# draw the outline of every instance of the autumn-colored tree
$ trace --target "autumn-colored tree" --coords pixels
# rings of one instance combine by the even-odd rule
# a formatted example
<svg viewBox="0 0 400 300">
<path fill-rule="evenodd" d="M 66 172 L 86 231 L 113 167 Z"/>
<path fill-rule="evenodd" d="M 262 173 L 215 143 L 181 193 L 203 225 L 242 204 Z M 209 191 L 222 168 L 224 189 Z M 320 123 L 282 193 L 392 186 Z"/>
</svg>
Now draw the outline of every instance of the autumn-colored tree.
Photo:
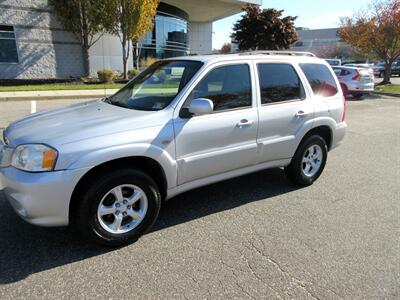
<svg viewBox="0 0 400 300">
<path fill-rule="evenodd" d="M 123 64 L 123 75 L 125 80 L 127 77 L 127 63 L 131 49 L 131 40 L 136 45 L 138 44 L 139 40 L 147 34 L 147 32 L 151 30 L 154 25 L 154 19 L 159 2 L 159 0 L 113 0 L 114 4 L 114 20 L 111 32 L 119 37 L 121 42 L 123 55 L 122 54 Z M 137 54 L 137 60 L 139 55 Z"/>
<path fill-rule="evenodd" d="M 89 58 L 89 50 L 99 39 L 105 31 L 111 27 L 112 19 L 109 13 L 111 1 L 109 0 L 48 0 L 53 9 L 57 17 L 64 28 L 70 31 L 77 36 L 81 43 L 82 47 L 84 70 L 84 76 L 89 76 L 90 71 Z"/>
<path fill-rule="evenodd" d="M 141 48 L 140 44 L 141 40 L 145 37 L 148 32 L 151 31 L 154 25 L 154 20 L 157 10 L 159 4 L 159 0 L 144 0 L 139 2 L 137 10 L 135 11 L 136 15 L 134 17 L 138 20 L 131 36 L 131 40 L 135 50 L 136 68 L 139 69 L 140 65 L 140 52 Z"/>
<path fill-rule="evenodd" d="M 232 46 L 231 43 L 224 43 L 220 50 L 219 49 L 219 53 L 224 54 L 231 53 Z"/>
<path fill-rule="evenodd" d="M 288 16 L 283 18 L 282 17 L 283 10 L 269 9 L 262 9 L 258 6 L 254 5 L 247 5 L 242 9 L 245 13 L 243 17 L 234 24 L 233 31 L 234 31 L 231 36 L 238 44 L 239 50 L 274 50 L 289 49 L 291 45 L 297 41 L 298 37 L 294 23 L 297 17 Z"/>
<path fill-rule="evenodd" d="M 345 41 L 357 52 L 374 59 L 379 59 L 385 62 L 385 75 L 382 84 L 390 83 L 391 71 L 391 66 L 394 61 L 400 57 L 400 0 L 385 0 L 381 1 L 373 1 L 367 10 L 360 11 L 352 17 L 342 18 L 341 38 Z"/>
</svg>

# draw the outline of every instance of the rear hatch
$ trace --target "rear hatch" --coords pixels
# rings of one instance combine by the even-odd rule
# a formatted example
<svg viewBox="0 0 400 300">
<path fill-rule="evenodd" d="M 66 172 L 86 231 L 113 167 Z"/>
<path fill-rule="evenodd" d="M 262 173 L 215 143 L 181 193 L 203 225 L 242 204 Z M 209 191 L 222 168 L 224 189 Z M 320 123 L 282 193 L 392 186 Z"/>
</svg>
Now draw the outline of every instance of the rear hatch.
<svg viewBox="0 0 400 300">
<path fill-rule="evenodd" d="M 373 83 L 374 81 L 373 77 L 368 70 L 364 69 L 363 69 L 359 71 L 360 78 L 360 82 L 366 84 Z"/>
</svg>

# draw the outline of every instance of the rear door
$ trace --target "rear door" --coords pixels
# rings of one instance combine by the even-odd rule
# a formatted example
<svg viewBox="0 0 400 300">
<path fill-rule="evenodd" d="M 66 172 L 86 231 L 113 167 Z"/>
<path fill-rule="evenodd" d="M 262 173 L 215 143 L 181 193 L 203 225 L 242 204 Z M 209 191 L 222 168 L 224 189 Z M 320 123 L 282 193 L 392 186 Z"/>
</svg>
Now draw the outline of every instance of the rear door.
<svg viewBox="0 0 400 300">
<path fill-rule="evenodd" d="M 291 158 L 297 146 L 296 137 L 302 132 L 309 130 L 312 126 L 312 122 L 314 115 L 314 107 L 310 97 L 306 96 L 306 92 L 299 75 L 299 67 L 287 62 L 270 62 L 256 61 L 256 67 L 258 75 L 259 95 L 259 127 L 257 139 L 259 150 L 259 156 L 260 162 Z"/>
</svg>

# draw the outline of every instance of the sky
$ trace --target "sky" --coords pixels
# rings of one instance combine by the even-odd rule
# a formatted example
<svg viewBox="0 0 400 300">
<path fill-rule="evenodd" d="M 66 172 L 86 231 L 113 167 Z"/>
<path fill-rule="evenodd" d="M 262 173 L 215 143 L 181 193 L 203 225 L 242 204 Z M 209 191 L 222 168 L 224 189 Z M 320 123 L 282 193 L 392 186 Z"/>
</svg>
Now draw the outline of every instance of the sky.
<svg viewBox="0 0 400 300">
<path fill-rule="evenodd" d="M 284 10 L 283 16 L 289 15 L 298 17 L 295 23 L 297 27 L 307 27 L 311 29 L 339 27 L 339 18 L 345 16 L 351 16 L 355 10 L 366 7 L 371 2 L 367 0 L 287 0 L 263 0 L 263 8 L 274 8 L 280 10 Z M 220 49 L 223 44 L 230 41 L 229 37 L 234 23 L 240 18 L 240 14 L 215 22 L 213 28 L 213 49 Z"/>
</svg>

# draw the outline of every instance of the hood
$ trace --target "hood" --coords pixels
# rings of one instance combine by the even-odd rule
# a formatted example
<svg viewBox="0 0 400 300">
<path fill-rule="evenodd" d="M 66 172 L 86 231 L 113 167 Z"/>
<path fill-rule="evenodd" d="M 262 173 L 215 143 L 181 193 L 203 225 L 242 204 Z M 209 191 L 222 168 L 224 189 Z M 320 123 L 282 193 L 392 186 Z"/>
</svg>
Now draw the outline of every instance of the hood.
<svg viewBox="0 0 400 300">
<path fill-rule="evenodd" d="M 10 146 L 15 146 L 28 143 L 44 143 L 53 146 L 60 145 L 86 139 L 146 127 L 156 126 L 163 123 L 163 119 L 155 116 L 160 116 L 160 112 L 148 111 L 139 111 L 118 107 L 98 100 L 76 104 L 59 109 L 33 114 L 17 121 L 11 124 L 6 130 L 5 134 L 10 142 Z"/>
</svg>

